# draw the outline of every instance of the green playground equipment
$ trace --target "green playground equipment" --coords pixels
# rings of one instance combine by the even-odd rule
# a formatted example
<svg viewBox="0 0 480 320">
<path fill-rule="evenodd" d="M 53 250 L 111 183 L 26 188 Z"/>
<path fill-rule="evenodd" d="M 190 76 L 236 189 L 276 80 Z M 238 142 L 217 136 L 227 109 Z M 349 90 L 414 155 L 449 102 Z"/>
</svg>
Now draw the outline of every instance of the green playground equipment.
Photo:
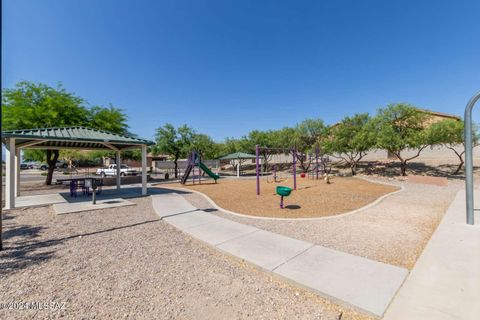
<svg viewBox="0 0 480 320">
<path fill-rule="evenodd" d="M 217 181 L 220 177 L 220 176 L 214 173 L 203 163 L 202 164 L 200 156 L 194 149 L 189 156 L 188 161 L 187 167 L 184 174 L 181 179 L 181 184 L 185 184 L 189 176 L 193 171 L 194 167 L 198 167 L 202 170 L 217 183 Z M 199 182 L 201 181 L 201 177 L 199 177 Z"/>
<path fill-rule="evenodd" d="M 280 196 L 281 196 L 280 207 L 282 210 L 284 207 L 284 197 L 288 197 L 291 193 L 293 189 L 285 186 L 277 186 L 276 189 L 276 194 Z"/>
</svg>

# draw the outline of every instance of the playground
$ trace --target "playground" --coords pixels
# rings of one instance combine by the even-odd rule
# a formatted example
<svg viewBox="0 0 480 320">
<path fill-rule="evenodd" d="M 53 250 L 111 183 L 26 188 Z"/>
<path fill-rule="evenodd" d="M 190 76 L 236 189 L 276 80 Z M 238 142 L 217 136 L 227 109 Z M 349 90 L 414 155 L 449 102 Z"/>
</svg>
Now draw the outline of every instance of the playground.
<svg viewBox="0 0 480 320">
<path fill-rule="evenodd" d="M 297 178 L 297 190 L 293 190 L 289 196 L 284 198 L 284 209 L 280 209 L 280 196 L 276 194 L 276 187 L 280 185 L 290 187 L 292 183 L 288 180 L 278 183 L 268 183 L 266 179 L 261 179 L 261 196 L 255 194 L 256 183 L 255 179 L 242 179 L 238 180 L 228 179 L 223 179 L 217 184 L 205 181 L 200 184 L 187 183 L 183 185 L 176 184 L 171 186 L 183 187 L 201 192 L 209 197 L 217 204 L 224 209 L 243 214 L 253 216 L 287 218 L 307 218 L 332 216 L 358 209 L 389 193 L 397 191 L 399 187 L 370 182 L 360 178 L 335 177 L 329 184 L 322 179 L 317 180 L 302 178 Z"/>
</svg>

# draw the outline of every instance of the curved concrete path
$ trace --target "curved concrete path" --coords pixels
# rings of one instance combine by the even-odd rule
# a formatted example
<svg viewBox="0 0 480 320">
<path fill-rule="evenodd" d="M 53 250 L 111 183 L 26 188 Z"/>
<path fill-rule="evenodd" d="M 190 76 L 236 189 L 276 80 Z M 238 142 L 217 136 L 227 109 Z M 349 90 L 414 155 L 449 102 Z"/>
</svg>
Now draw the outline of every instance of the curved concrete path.
<svg viewBox="0 0 480 320">
<path fill-rule="evenodd" d="M 405 269 L 330 249 L 321 246 L 280 235 L 219 217 L 198 209 L 193 206 L 181 196 L 175 193 L 152 195 L 153 208 L 160 218 L 184 232 L 224 252 L 249 262 L 256 266 L 335 301 L 337 303 L 349 306 L 378 317 L 382 317 L 393 297 L 409 272 Z"/>
</svg>

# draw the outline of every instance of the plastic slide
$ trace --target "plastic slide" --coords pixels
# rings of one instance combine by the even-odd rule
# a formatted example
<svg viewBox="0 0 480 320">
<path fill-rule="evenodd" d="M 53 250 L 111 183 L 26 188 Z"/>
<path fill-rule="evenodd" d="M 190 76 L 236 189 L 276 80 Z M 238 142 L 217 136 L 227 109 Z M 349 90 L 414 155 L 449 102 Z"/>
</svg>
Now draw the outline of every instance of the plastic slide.
<svg viewBox="0 0 480 320">
<path fill-rule="evenodd" d="M 198 166 L 209 176 L 215 180 L 215 181 L 220 178 L 220 176 L 216 174 L 215 174 L 205 165 L 201 162 L 199 162 Z"/>
</svg>

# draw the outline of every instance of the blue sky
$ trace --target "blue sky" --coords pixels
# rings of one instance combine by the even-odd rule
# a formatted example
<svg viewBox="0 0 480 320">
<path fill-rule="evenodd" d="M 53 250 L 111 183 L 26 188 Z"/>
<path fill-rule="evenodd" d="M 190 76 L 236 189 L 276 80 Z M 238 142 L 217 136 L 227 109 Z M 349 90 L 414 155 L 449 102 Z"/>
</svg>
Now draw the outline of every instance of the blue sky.
<svg viewBox="0 0 480 320">
<path fill-rule="evenodd" d="M 131 130 L 141 136 L 151 139 L 157 127 L 167 122 L 179 125 L 185 123 L 219 140 L 229 136 L 241 136 L 253 129 L 269 129 L 292 125 L 306 118 L 320 117 L 330 124 L 347 115 L 362 112 L 374 113 L 377 108 L 392 102 L 408 102 L 423 108 L 462 115 L 467 101 L 480 87 L 480 30 L 477 18 L 480 11 L 480 1 L 354 1 L 306 1 L 216 0 L 212 1 L 82 0 L 3 0 L 4 31 L 2 78 L 4 87 L 12 87 L 17 81 L 28 80 L 54 85 L 60 81 L 69 90 L 85 98 L 91 104 L 112 104 L 125 110 L 128 115 Z"/>
</svg>

